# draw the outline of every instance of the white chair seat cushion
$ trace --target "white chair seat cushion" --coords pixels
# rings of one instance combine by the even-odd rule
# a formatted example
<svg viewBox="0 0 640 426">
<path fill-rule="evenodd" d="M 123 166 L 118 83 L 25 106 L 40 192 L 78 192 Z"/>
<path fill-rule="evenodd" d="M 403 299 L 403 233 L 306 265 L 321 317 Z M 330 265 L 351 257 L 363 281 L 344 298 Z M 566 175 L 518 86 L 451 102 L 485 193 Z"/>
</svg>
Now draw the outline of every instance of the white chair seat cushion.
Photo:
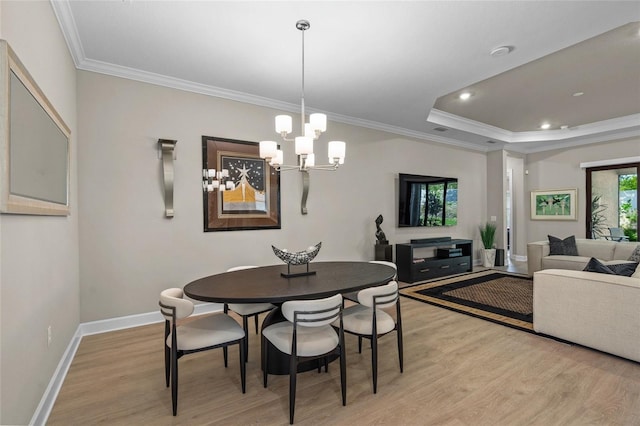
<svg viewBox="0 0 640 426">
<path fill-rule="evenodd" d="M 327 353 L 338 347 L 339 339 L 338 335 L 331 325 L 325 325 L 320 327 L 310 327 L 298 326 L 297 333 L 297 356 L 315 356 Z M 263 330 L 264 337 L 270 341 L 276 348 L 282 352 L 290 355 L 292 351 L 293 324 L 287 321 L 283 321 L 269 326 Z"/>
<path fill-rule="evenodd" d="M 208 315 L 201 318 L 195 319 L 177 327 L 177 340 L 178 350 L 191 350 L 213 346 L 240 339 L 244 337 L 245 333 L 241 326 L 232 318 L 225 314 L 219 313 L 218 314 Z M 165 341 L 170 348 L 171 346 L 171 332 Z"/>
<path fill-rule="evenodd" d="M 371 308 L 361 305 L 354 305 L 343 310 L 343 330 L 364 335 L 372 335 L 373 319 L 373 313 Z M 392 331 L 395 327 L 395 323 L 392 317 L 387 313 L 379 309 L 378 309 L 376 314 L 377 324 L 377 334 L 384 334 Z M 334 326 L 338 327 L 340 322 L 334 322 Z"/>
<path fill-rule="evenodd" d="M 274 308 L 275 306 L 269 303 L 256 303 L 236 304 L 230 303 L 228 305 L 229 309 L 243 316 L 256 314 L 268 311 Z"/>
</svg>

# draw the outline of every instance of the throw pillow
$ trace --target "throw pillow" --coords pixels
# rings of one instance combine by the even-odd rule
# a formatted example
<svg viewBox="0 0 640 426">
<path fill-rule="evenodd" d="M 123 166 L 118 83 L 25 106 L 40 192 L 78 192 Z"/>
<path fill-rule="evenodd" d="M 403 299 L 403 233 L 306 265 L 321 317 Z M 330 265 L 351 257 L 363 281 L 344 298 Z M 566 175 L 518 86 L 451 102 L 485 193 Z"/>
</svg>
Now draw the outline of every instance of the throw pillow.
<svg viewBox="0 0 640 426">
<path fill-rule="evenodd" d="M 636 247 L 630 256 L 627 260 L 635 262 L 640 262 L 640 244 L 636 246 Z"/>
<path fill-rule="evenodd" d="M 636 278 L 640 279 L 640 262 L 639 265 L 636 269 L 636 270 L 632 276 L 634 278 Z"/>
<path fill-rule="evenodd" d="M 613 264 L 605 265 L 597 259 L 592 257 L 586 266 L 583 270 L 589 272 L 609 274 L 624 276 L 628 277 L 632 276 L 638 267 L 638 263 L 627 263 Z"/>
<path fill-rule="evenodd" d="M 592 257 L 583 270 L 584 271 L 597 273 L 612 274 L 616 275 L 615 274 L 610 268 L 603 264 L 597 259 Z"/>
<path fill-rule="evenodd" d="M 575 236 L 568 237 L 563 240 L 554 236 L 548 235 L 549 242 L 550 246 L 550 255 L 557 255 L 578 256 L 578 252 L 575 239 Z"/>
<path fill-rule="evenodd" d="M 611 270 L 617 275 L 625 276 L 629 277 L 633 275 L 639 263 L 622 263 L 618 264 L 611 264 L 606 266 Z"/>
</svg>

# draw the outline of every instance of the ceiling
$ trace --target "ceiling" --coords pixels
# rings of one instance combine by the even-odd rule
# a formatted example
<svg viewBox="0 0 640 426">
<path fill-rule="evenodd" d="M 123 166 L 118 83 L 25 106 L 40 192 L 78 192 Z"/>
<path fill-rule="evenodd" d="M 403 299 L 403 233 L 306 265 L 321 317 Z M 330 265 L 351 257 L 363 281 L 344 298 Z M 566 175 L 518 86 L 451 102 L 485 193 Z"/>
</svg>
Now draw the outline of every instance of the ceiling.
<svg viewBox="0 0 640 426">
<path fill-rule="evenodd" d="M 293 112 L 300 112 L 301 80 L 301 32 L 294 26 L 299 19 L 308 19 L 312 27 L 305 32 L 305 96 L 306 112 L 325 112 L 331 120 L 481 151 L 505 149 L 526 153 L 640 136 L 640 1 L 353 1 L 281 1 L 143 1 L 133 0 L 83 1 L 51 0 L 77 68 Z M 506 45 L 512 53 L 492 57 L 491 50 Z M 464 89 L 473 95 L 466 103 L 457 98 Z M 539 127 L 544 120 L 552 126 L 546 131 Z"/>
</svg>

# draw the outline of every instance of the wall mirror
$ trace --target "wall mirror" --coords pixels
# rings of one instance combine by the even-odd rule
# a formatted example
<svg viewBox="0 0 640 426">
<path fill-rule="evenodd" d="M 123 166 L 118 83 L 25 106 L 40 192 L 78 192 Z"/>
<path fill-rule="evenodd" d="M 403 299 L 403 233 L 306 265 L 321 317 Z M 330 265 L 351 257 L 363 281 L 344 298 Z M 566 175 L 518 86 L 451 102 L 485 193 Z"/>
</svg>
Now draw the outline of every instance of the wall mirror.
<svg viewBox="0 0 640 426">
<path fill-rule="evenodd" d="M 70 131 L 6 41 L 0 39 L 0 212 L 5 213 L 45 215 L 69 215 L 69 195 Z"/>
</svg>

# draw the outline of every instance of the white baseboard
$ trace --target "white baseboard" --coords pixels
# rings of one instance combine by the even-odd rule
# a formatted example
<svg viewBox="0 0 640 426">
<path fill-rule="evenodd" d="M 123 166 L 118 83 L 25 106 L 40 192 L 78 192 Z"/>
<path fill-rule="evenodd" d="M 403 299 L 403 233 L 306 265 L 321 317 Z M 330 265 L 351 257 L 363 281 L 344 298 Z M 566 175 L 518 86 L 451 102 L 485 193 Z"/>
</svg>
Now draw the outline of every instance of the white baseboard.
<svg viewBox="0 0 640 426">
<path fill-rule="evenodd" d="M 161 322 L 165 320 L 160 313 L 157 311 L 148 313 L 115 318 L 84 323 L 79 324 L 75 334 L 71 340 L 58 365 L 29 424 L 38 426 L 45 425 L 50 414 L 54 404 L 83 336 L 131 328 Z M 195 305 L 194 315 L 199 315 L 222 311 L 224 305 L 217 303 L 206 303 L 204 304 Z"/>
</svg>

